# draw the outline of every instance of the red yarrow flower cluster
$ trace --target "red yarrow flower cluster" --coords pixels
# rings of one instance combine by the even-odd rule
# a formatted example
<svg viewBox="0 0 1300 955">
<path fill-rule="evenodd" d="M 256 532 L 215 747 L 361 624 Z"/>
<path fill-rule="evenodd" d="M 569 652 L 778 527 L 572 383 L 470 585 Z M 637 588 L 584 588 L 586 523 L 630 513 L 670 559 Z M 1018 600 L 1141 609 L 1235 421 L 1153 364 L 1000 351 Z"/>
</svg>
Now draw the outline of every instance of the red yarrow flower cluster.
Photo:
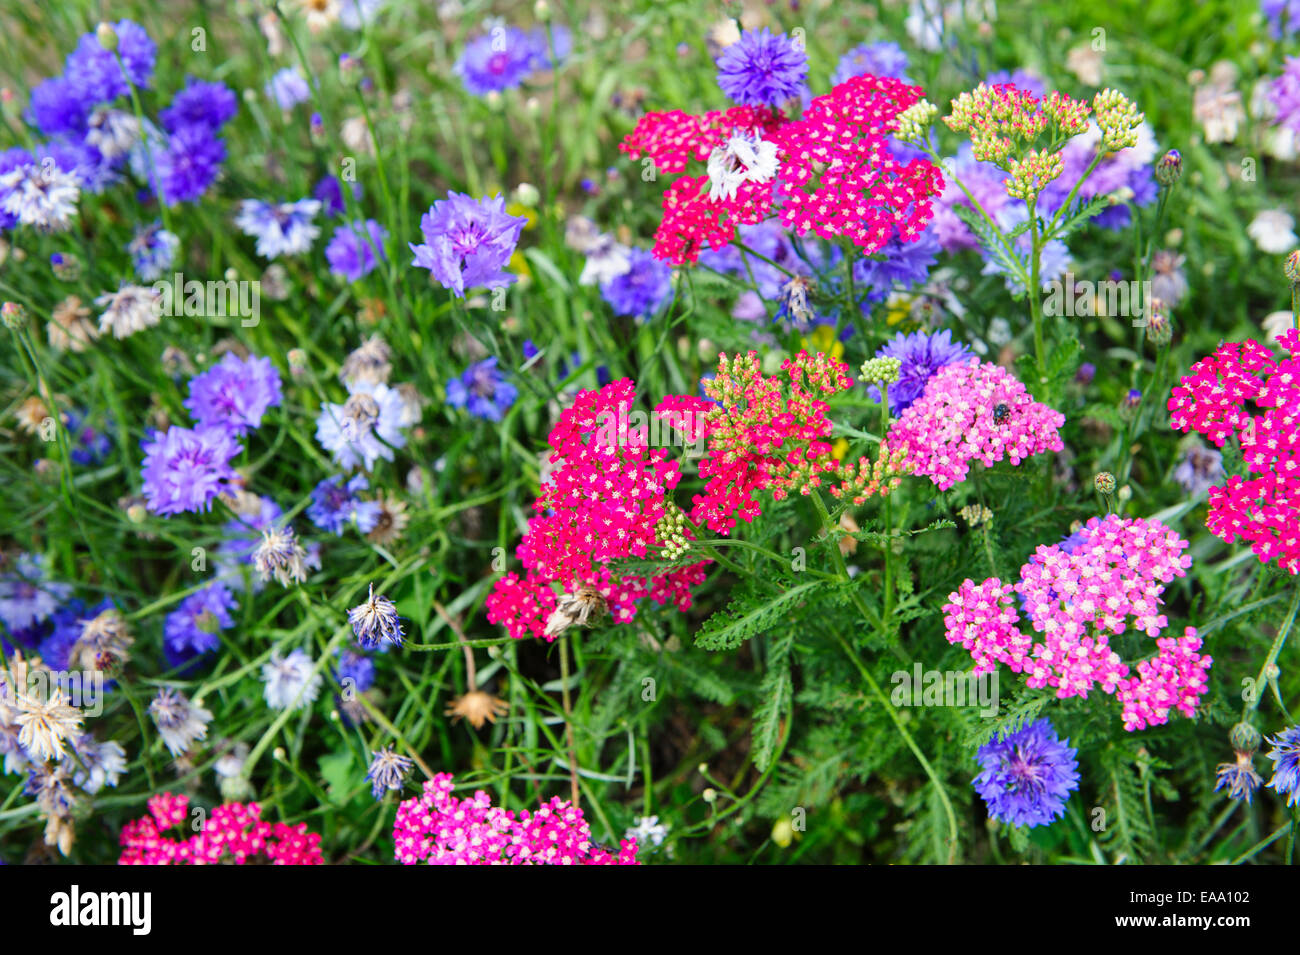
<svg viewBox="0 0 1300 955">
<path fill-rule="evenodd" d="M 703 381 L 705 392 L 711 402 L 679 395 L 661 407 L 690 419 L 698 428 L 690 437 L 707 439 L 707 450 L 699 465 L 699 476 L 707 482 L 703 492 L 694 496 L 691 519 L 721 533 L 730 532 L 739 519 L 750 522 L 761 513 L 760 492 L 770 491 L 778 501 L 794 490 L 806 495 L 822 484 L 822 476 L 839 468 L 825 439 L 832 429 L 823 398 L 852 387 L 847 365 L 819 353 L 813 357 L 803 350 L 794 358 L 782 363 L 783 378 L 765 376 L 756 352 L 731 358 L 722 353 L 715 378 Z M 857 468 L 851 477 L 857 482 Z"/>
<path fill-rule="evenodd" d="M 323 865 L 319 834 L 308 832 L 305 824 L 267 823 L 260 818 L 261 807 L 256 803 L 230 803 L 216 807 L 208 813 L 199 832 L 185 839 L 169 838 L 167 831 L 186 823 L 189 799 L 185 795 L 162 793 L 149 798 L 148 805 L 150 815 L 125 825 L 120 837 L 122 849 L 119 865 L 207 865 L 222 864 Z"/>
<path fill-rule="evenodd" d="M 653 557 L 665 542 L 659 540 L 657 527 L 680 477 L 680 468 L 666 447 L 650 448 L 644 413 L 634 411 L 635 387 L 631 379 L 620 379 L 597 391 L 582 391 L 549 433 L 551 473 L 541 488 L 529 526 L 515 553 L 526 570 L 524 577 L 511 573 L 499 580 L 487 601 L 488 621 L 503 624 L 514 638 L 535 636 L 553 639 L 545 624 L 558 603 L 553 585 L 570 595 L 585 587 L 600 593 L 617 624 L 634 618 L 638 600 L 647 596 L 662 606 L 671 603 L 684 611 L 691 606 L 691 588 L 704 581 L 706 561 L 651 576 L 617 575 L 608 565 L 620 559 Z"/>
<path fill-rule="evenodd" d="M 1029 688 L 1054 687 L 1059 698 L 1084 697 L 1096 687 L 1120 700 L 1125 728 L 1130 731 L 1166 723 L 1172 710 L 1194 716 L 1201 695 L 1207 692 L 1207 673 L 1213 659 L 1198 653 L 1202 642 L 1193 628 L 1186 628 L 1182 637 L 1163 637 L 1168 620 L 1159 610 L 1165 586 L 1189 568 L 1188 543 L 1159 521 L 1111 516 L 1093 519 L 1063 545 L 1041 546 L 1021 569 L 1021 580 L 1013 586 L 993 577 L 978 584 L 968 578 L 944 607 L 947 640 L 970 651 L 977 672 L 990 672 L 1001 662 L 1017 673 L 1026 673 Z M 1156 639 L 1156 655 L 1137 663 L 1135 676 L 1110 644 L 1110 639 L 1132 628 Z M 1025 615 L 1039 637 L 1036 641 L 1019 628 L 1020 615 L 1012 603 L 1012 592 L 1021 596 Z"/>
<path fill-rule="evenodd" d="M 810 231 L 830 240 L 844 235 L 869 254 L 881 249 L 893 236 L 904 242 L 917 240 L 932 217 L 932 199 L 942 193 L 945 183 L 939 168 L 920 157 L 903 164 L 890 148 L 890 134 L 898 129 L 898 116 L 922 98 L 922 90 L 892 78 L 866 74 L 849 79 L 828 94 L 815 98 L 799 120 L 786 123 L 776 133 L 781 164 L 776 186 L 780 224 L 802 235 Z"/>
<path fill-rule="evenodd" d="M 981 461 L 987 468 L 1006 458 L 1015 466 L 1033 455 L 1064 448 L 1059 433 L 1065 416 L 1033 399 L 1022 384 L 1002 367 L 975 358 L 966 363 L 946 365 L 930 377 L 922 396 L 907 408 L 888 433 L 888 445 L 904 452 L 915 474 L 927 476 L 943 491 L 966 479 L 971 461 Z"/>
<path fill-rule="evenodd" d="M 617 854 L 595 844 L 581 809 L 555 796 L 535 812 L 515 812 L 493 806 L 489 795 L 481 790 L 466 799 L 454 797 L 452 774 L 441 773 L 425 783 L 422 796 L 400 802 L 394 824 L 395 860 L 407 865 L 425 863 L 437 865 L 636 865 L 637 841 L 623 839 Z"/>
<path fill-rule="evenodd" d="M 696 261 L 704 248 L 718 249 L 735 239 L 737 225 L 761 223 L 771 213 L 774 181 L 742 183 L 730 198 L 710 198 L 710 177 L 685 175 L 673 181 L 663 195 L 663 218 L 655 235 L 654 255 L 675 265 Z M 635 160 L 647 155 L 657 171 L 672 174 L 684 172 L 691 162 L 704 163 L 715 149 L 724 145 L 733 134 L 745 134 L 768 140 L 785 119 L 781 111 L 762 107 L 739 106 L 696 116 L 677 111 L 645 114 L 620 146 L 620 150 Z"/>
<path fill-rule="evenodd" d="M 1199 432 L 1220 448 L 1235 436 L 1247 471 L 1256 477 L 1232 475 L 1223 486 L 1209 489 L 1208 529 L 1229 544 L 1241 538 L 1263 562 L 1276 561 L 1278 567 L 1292 574 L 1300 573 L 1300 332 L 1290 328 L 1279 340 L 1288 355 L 1280 358 L 1254 340 L 1223 344 L 1211 355 L 1197 362 L 1173 389 L 1168 404 L 1173 429 Z M 1250 404 L 1260 412 L 1252 415 Z"/>
</svg>

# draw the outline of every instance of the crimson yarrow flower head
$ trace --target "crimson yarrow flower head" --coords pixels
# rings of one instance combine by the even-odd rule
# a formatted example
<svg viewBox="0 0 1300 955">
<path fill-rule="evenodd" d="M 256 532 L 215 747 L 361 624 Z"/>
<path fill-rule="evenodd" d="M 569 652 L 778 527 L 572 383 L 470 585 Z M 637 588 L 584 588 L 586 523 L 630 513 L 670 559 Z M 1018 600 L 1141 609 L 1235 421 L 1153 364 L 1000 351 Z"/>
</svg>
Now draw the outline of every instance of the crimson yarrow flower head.
<svg viewBox="0 0 1300 955">
<path fill-rule="evenodd" d="M 652 557 L 667 543 L 661 531 L 681 469 L 666 447 L 651 448 L 646 413 L 634 410 L 635 386 L 631 379 L 620 379 L 597 391 L 581 391 L 549 434 L 551 474 L 540 490 L 528 528 L 516 552 L 527 573 L 523 578 L 511 573 L 499 581 L 487 601 L 489 622 L 502 623 L 513 637 L 537 636 L 552 640 L 558 633 L 546 625 L 557 606 L 556 587 L 566 607 L 581 593 L 588 600 L 604 604 L 616 624 L 633 620 L 639 599 L 648 596 L 660 605 L 671 603 L 683 611 L 691 606 L 691 588 L 704 580 L 705 561 L 647 577 L 613 572 L 610 561 Z M 669 422 L 685 420 L 680 414 Z"/>
<path fill-rule="evenodd" d="M 1276 561 L 1278 567 L 1292 574 L 1300 573 L 1300 332 L 1293 328 L 1283 333 L 1278 342 L 1289 355 L 1280 358 L 1270 349 L 1253 340 L 1222 344 L 1215 352 L 1195 364 L 1173 389 L 1168 404 L 1171 428 L 1198 432 L 1220 448 L 1235 436 L 1249 476 L 1231 475 L 1223 486 L 1210 488 L 1207 527 L 1217 536 L 1230 543 L 1241 538 L 1263 562 Z M 1260 412 L 1252 415 L 1248 403 Z"/>
<path fill-rule="evenodd" d="M 1092 519 L 1065 543 L 1040 547 L 1021 569 L 1021 579 L 1013 585 L 992 577 L 978 584 L 968 578 L 944 606 L 947 640 L 970 651 L 977 672 L 991 672 L 1000 663 L 1026 676 L 1029 688 L 1053 687 L 1058 698 L 1085 697 L 1096 687 L 1120 700 L 1125 728 L 1131 731 L 1166 723 L 1173 709 L 1192 717 L 1205 691 L 1211 658 L 1200 654 L 1201 640 L 1194 628 L 1185 628 L 1182 637 L 1164 636 L 1169 619 L 1160 611 L 1165 586 L 1191 566 L 1187 542 L 1157 520 L 1113 516 Z M 1156 639 L 1155 653 L 1129 667 L 1110 644 L 1110 639 L 1131 629 Z M 1017 594 L 1036 637 L 1022 630 L 1012 594 Z"/>
<path fill-rule="evenodd" d="M 888 438 L 890 445 L 904 452 L 915 473 L 929 477 L 943 491 L 966 479 L 971 461 L 981 461 L 987 468 L 1004 459 L 1015 465 L 1036 454 L 1064 448 L 1058 430 L 1064 423 L 1064 415 L 1032 399 L 1022 383 L 1000 366 L 974 358 L 967 362 L 943 366 L 929 378 L 924 392 L 891 427 Z"/>
<path fill-rule="evenodd" d="M 514 252 L 527 219 L 506 213 L 504 197 L 477 199 L 452 191 L 445 200 L 436 200 L 420 221 L 424 244 L 409 243 L 416 267 L 428 269 L 443 287 L 452 290 L 457 297 L 463 297 L 467 288 L 495 288 L 511 284 L 515 278 L 504 270 Z"/>
</svg>

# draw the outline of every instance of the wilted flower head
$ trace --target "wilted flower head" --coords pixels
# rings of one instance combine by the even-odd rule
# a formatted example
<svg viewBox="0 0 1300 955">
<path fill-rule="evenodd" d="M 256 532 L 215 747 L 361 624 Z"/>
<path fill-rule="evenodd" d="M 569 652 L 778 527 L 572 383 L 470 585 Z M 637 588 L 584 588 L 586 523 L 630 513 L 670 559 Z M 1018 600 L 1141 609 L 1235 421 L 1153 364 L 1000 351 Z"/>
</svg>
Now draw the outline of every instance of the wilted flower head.
<svg viewBox="0 0 1300 955">
<path fill-rule="evenodd" d="M 133 285 L 125 285 L 117 291 L 103 294 L 95 299 L 95 304 L 105 309 L 99 319 L 99 332 L 112 333 L 115 338 L 122 339 L 146 328 L 156 326 L 160 321 L 159 294 L 152 288 Z"/>
<path fill-rule="evenodd" d="M 175 757 L 188 750 L 193 743 L 206 739 L 207 727 L 214 716 L 210 711 L 191 702 L 183 693 L 173 688 L 162 688 L 150 704 L 149 711 L 169 752 Z"/>
<path fill-rule="evenodd" d="M 387 791 L 400 791 L 406 777 L 413 765 L 412 760 L 394 752 L 389 746 L 374 752 L 366 778 L 372 781 L 372 795 L 377 800 Z"/>
<path fill-rule="evenodd" d="M 306 562 L 307 552 L 297 540 L 292 527 L 287 525 L 264 530 L 262 539 L 253 553 L 253 565 L 262 581 L 266 582 L 273 578 L 284 587 L 288 587 L 291 581 L 300 583 L 306 580 Z"/>
<path fill-rule="evenodd" d="M 278 651 L 273 651 L 269 660 L 262 668 L 262 678 L 264 685 L 264 697 L 268 706 L 274 709 L 297 709 L 310 704 L 316 699 L 324 679 L 319 673 L 313 673 L 314 666 L 310 657 L 303 650 L 293 650 L 286 656 L 281 656 Z"/>
<path fill-rule="evenodd" d="M 401 647 L 403 640 L 403 633 L 401 623 L 394 602 L 382 595 L 375 596 L 372 582 L 369 587 L 369 593 L 366 601 L 350 609 L 348 613 L 349 620 L 359 644 L 366 649 L 373 649 L 385 642 Z"/>
</svg>

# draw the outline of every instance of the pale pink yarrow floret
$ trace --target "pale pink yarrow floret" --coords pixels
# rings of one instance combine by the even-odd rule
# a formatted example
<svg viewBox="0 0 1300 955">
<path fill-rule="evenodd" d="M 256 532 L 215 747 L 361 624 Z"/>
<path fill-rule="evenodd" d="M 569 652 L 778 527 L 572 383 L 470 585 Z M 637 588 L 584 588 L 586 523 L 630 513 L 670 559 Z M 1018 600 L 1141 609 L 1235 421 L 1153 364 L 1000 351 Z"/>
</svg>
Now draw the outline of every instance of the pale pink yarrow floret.
<svg viewBox="0 0 1300 955">
<path fill-rule="evenodd" d="M 533 813 L 524 810 L 519 813 L 493 806 L 490 797 L 481 790 L 464 799 L 453 796 L 453 776 L 441 772 L 425 783 L 423 795 L 400 802 L 394 825 L 395 859 L 403 864 L 468 865 L 636 865 L 637 841 L 623 839 L 617 854 L 595 844 L 581 809 L 555 796 Z"/>
<path fill-rule="evenodd" d="M 1161 636 L 1169 621 L 1160 611 L 1165 586 L 1189 568 L 1188 543 L 1158 521 L 1111 516 L 1092 519 L 1064 545 L 1041 546 L 1021 569 L 1021 579 L 1012 587 L 993 577 L 978 585 L 967 579 L 944 607 L 947 640 L 970 650 L 977 672 L 988 672 L 999 662 L 1027 675 L 1027 687 L 1055 687 L 1057 698 L 1084 697 L 1095 687 L 1120 699 L 1125 726 L 1129 731 L 1164 724 L 1173 708 L 1191 717 L 1206 690 L 1211 658 L 1197 653 L 1202 644 L 1194 629 L 1186 628 L 1181 639 Z M 1125 633 L 1130 627 L 1158 639 L 1156 656 L 1136 663 L 1136 677 L 1109 643 L 1110 636 Z M 1022 597 L 1025 615 L 1041 638 L 1035 642 L 1018 627 L 1020 616 L 1010 601 L 1013 591 Z"/>
<path fill-rule="evenodd" d="M 1034 455 L 1064 448 L 1058 431 L 1064 422 L 1064 415 L 1034 400 L 1019 381 L 1002 367 L 973 358 L 968 363 L 947 365 L 930 377 L 922 397 L 909 406 L 891 428 L 888 437 L 889 446 L 903 452 L 914 473 L 928 477 L 941 489 L 946 490 L 968 477 L 970 461 L 980 461 L 987 467 L 1005 459 L 1016 465 Z"/>
</svg>

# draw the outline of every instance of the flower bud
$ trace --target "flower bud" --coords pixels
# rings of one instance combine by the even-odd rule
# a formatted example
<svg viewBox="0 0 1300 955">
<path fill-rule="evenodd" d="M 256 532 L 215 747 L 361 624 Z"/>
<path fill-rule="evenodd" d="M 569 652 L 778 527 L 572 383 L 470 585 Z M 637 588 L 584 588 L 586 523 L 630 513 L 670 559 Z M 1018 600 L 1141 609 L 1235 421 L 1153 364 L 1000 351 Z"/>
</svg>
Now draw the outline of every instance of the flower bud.
<svg viewBox="0 0 1300 955">
<path fill-rule="evenodd" d="M 6 300 L 0 308 L 0 317 L 7 328 L 15 330 L 21 327 L 26 317 L 25 308 L 20 304 Z"/>
<path fill-rule="evenodd" d="M 1229 740 L 1234 750 L 1238 753 L 1250 755 L 1257 751 L 1261 742 L 1261 735 L 1257 729 L 1247 722 L 1238 722 L 1231 730 Z"/>
<path fill-rule="evenodd" d="M 106 50 L 112 52 L 116 51 L 118 47 L 118 35 L 113 25 L 107 22 L 102 22 L 98 24 L 95 33 L 96 37 L 101 46 Z"/>
<path fill-rule="evenodd" d="M 1291 252 L 1285 261 L 1284 266 L 1284 273 L 1293 285 L 1300 285 L 1300 249 Z"/>
<path fill-rule="evenodd" d="M 1170 186 L 1178 181 L 1182 173 L 1182 161 L 1180 153 L 1175 149 L 1170 149 L 1157 161 L 1154 172 L 1154 176 L 1159 184 L 1166 187 Z"/>
<path fill-rule="evenodd" d="M 1096 473 L 1094 480 L 1094 485 L 1096 490 L 1103 495 L 1108 496 L 1114 493 L 1116 486 L 1116 480 L 1113 474 L 1106 471 Z"/>
</svg>

